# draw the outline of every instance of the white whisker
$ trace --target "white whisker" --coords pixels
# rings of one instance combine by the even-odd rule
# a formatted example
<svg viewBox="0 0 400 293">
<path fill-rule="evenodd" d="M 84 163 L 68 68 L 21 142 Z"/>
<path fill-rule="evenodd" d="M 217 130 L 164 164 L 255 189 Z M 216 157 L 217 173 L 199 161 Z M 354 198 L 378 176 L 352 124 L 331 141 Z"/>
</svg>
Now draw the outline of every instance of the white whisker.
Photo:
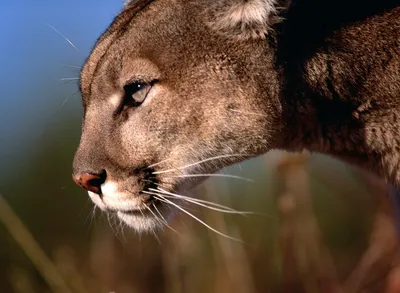
<svg viewBox="0 0 400 293">
<path fill-rule="evenodd" d="M 155 231 L 156 230 L 151 230 L 151 232 L 157 241 L 160 246 L 161 244 L 161 242 L 158 236 Z"/>
<path fill-rule="evenodd" d="M 119 229 L 119 224 L 118 226 L 119 219 L 116 214 L 112 213 L 113 214 L 107 213 L 107 219 L 110 226 L 111 230 L 113 234 L 118 240 L 121 243 L 126 243 L 126 240 L 123 234 L 121 235 L 120 236 L 121 231 Z"/>
<path fill-rule="evenodd" d="M 179 195 L 172 194 L 164 192 L 162 192 L 159 190 L 154 189 L 150 188 L 151 191 L 142 191 L 143 193 L 153 195 L 159 195 L 159 194 L 172 198 L 178 198 L 183 200 L 184 201 L 188 201 L 190 200 L 206 204 L 208 204 L 211 206 L 219 206 L 229 212 L 230 208 L 214 203 L 201 200 L 202 199 L 197 199 Z"/>
<path fill-rule="evenodd" d="M 114 229 L 113 223 L 112 222 L 110 218 L 112 215 L 109 213 L 106 214 L 108 222 L 110 226 L 111 230 L 112 231 L 114 236 L 117 236 L 117 233 Z"/>
<path fill-rule="evenodd" d="M 226 158 L 233 157 L 242 157 L 246 155 L 244 154 L 229 154 L 225 155 L 221 155 L 213 157 L 208 158 L 197 162 L 186 165 L 172 169 L 164 170 L 151 173 L 153 174 L 161 174 L 175 171 L 188 168 L 206 162 L 213 160 Z"/>
<path fill-rule="evenodd" d="M 151 209 L 151 208 L 146 205 L 145 207 L 153 216 L 157 221 L 163 225 L 165 225 L 165 224 Z"/>
<path fill-rule="evenodd" d="M 243 241 L 239 239 L 232 237 L 221 232 L 212 227 L 186 210 L 180 206 L 169 200 L 164 197 L 163 195 L 159 194 L 158 193 L 157 198 L 158 200 L 162 201 L 171 205 L 175 207 L 191 217 L 197 221 L 202 224 L 209 229 L 219 235 L 232 240 L 243 243 Z"/>
<path fill-rule="evenodd" d="M 250 182 L 256 182 L 252 179 L 248 178 L 234 175 L 227 174 L 223 174 L 215 173 L 217 174 L 212 173 L 214 174 L 187 174 L 171 176 L 168 178 L 182 178 L 201 177 L 222 177 L 229 178 L 238 179 Z"/>
<path fill-rule="evenodd" d="M 79 69 L 80 71 L 81 67 L 80 66 L 65 64 L 61 64 L 62 67 L 72 68 Z"/>
<path fill-rule="evenodd" d="M 154 203 L 152 205 L 160 217 L 161 221 L 162 219 L 164 223 L 167 224 L 167 221 L 166 220 L 160 212 Z"/>
<path fill-rule="evenodd" d="M 161 161 L 148 166 L 147 168 L 151 168 L 163 163 L 167 161 L 171 160 L 171 158 L 166 159 Z"/>
<path fill-rule="evenodd" d="M 65 77 L 67 78 L 63 78 L 57 79 L 61 81 L 66 81 L 79 80 L 79 77 Z"/>
<path fill-rule="evenodd" d="M 165 195 L 169 195 L 172 197 L 179 198 L 187 201 L 207 208 L 225 213 L 238 214 L 244 215 L 249 214 L 255 214 L 255 213 L 248 211 L 238 211 L 229 207 L 216 203 L 209 201 L 189 197 L 182 195 L 172 193 L 165 190 L 161 188 L 158 188 L 158 190 L 150 188 L 149 190 L 151 190 L 155 192 L 160 192 L 164 194 Z"/>
<path fill-rule="evenodd" d="M 96 216 L 96 213 L 97 207 L 95 204 L 94 206 L 91 213 L 90 217 L 89 228 L 90 229 L 94 220 Z"/>
<path fill-rule="evenodd" d="M 166 226 L 174 232 L 178 234 L 179 236 L 183 236 L 182 235 L 170 226 L 167 221 L 158 209 L 156 205 L 153 203 L 152 205 L 156 211 L 158 213 L 165 224 Z"/>
<path fill-rule="evenodd" d="M 142 193 L 152 195 L 156 197 L 153 198 L 157 198 L 156 196 L 161 195 L 163 195 L 167 197 L 171 198 L 174 196 L 170 196 L 163 193 L 161 193 L 158 191 L 154 192 L 150 191 L 142 191 Z M 169 211 L 172 211 L 171 207 L 169 205 L 165 205 L 171 210 Z M 192 208 L 187 208 L 190 210 L 191 210 L 198 211 Z M 185 202 L 183 203 L 187 203 L 188 202 L 183 199 L 181 199 Z"/>
<path fill-rule="evenodd" d="M 156 219 L 158 221 L 165 226 L 171 230 L 176 233 L 180 236 L 182 235 L 179 233 L 169 225 L 165 218 L 162 215 L 154 203 L 152 205 L 157 212 L 160 217 L 159 217 L 152 211 L 150 207 L 146 206 L 146 207 L 149 211 Z"/>
<path fill-rule="evenodd" d="M 77 47 L 73 44 L 71 40 L 70 40 L 63 34 L 57 29 L 53 26 L 45 22 L 44 23 L 44 24 L 51 28 L 53 30 L 65 39 L 79 54 L 80 52 Z"/>
<path fill-rule="evenodd" d="M 61 104 L 59 108 L 62 108 L 69 100 L 69 99 L 79 92 L 79 90 L 76 91 L 72 94 L 67 97 Z"/>
<path fill-rule="evenodd" d="M 160 192 L 161 191 L 163 195 L 169 195 L 172 197 L 176 197 L 195 203 L 195 204 L 202 203 L 208 208 L 225 213 L 237 214 L 244 215 L 254 215 L 267 217 L 273 219 L 278 219 L 274 216 L 263 213 L 256 212 L 250 211 L 239 211 L 229 207 L 216 203 L 209 201 L 203 200 L 182 195 L 176 194 L 169 192 L 162 188 L 158 187 L 158 190 L 151 188 L 148 189 L 156 192 Z M 216 207 L 220 209 L 217 209 L 212 207 Z"/>
<path fill-rule="evenodd" d="M 122 237 L 122 240 L 125 242 L 123 243 L 127 243 L 127 242 L 124 232 L 124 223 L 120 218 L 116 217 L 116 218 L 118 222 L 117 225 L 118 223 L 118 227 Z"/>
</svg>

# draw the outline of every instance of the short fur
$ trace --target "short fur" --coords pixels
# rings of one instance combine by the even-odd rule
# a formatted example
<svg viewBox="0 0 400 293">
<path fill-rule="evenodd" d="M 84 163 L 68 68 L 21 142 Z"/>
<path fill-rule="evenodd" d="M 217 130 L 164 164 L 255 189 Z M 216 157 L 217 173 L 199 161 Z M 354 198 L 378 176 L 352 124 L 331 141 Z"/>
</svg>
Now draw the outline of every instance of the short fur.
<svg viewBox="0 0 400 293">
<path fill-rule="evenodd" d="M 183 175 L 215 172 L 226 166 L 264 153 L 271 149 L 298 151 L 304 149 L 332 155 L 370 170 L 395 185 L 400 185 L 400 10 L 398 1 L 297 0 L 282 14 L 283 22 L 273 21 L 278 7 L 268 0 L 196 0 L 142 0 L 130 2 L 98 41 L 82 70 L 81 87 L 85 110 L 81 141 L 74 160 L 74 177 L 84 172 L 95 173 L 106 172 L 107 178 L 102 188 L 106 191 L 99 195 L 91 194 L 102 208 L 115 212 L 130 225 L 139 230 L 151 229 L 158 224 L 153 216 L 145 212 L 147 207 L 151 208 L 152 198 L 142 193 L 149 188 L 149 176 L 166 190 L 180 192 L 195 186 L 200 181 L 177 177 Z M 155 83 L 144 103 L 138 107 L 123 107 L 124 85 L 136 79 Z M 180 167 L 208 158 L 228 154 L 242 155 L 213 160 L 187 168 Z M 168 217 L 171 212 L 160 205 L 162 215 Z M 159 173 L 164 170 L 174 170 L 166 173 Z M 137 211 L 144 212 L 142 217 Z"/>
<path fill-rule="evenodd" d="M 264 38 L 268 33 L 273 23 L 277 21 L 277 5 L 276 0 L 238 0 L 234 1 L 230 0 L 223 0 L 221 1 L 215 1 L 207 11 L 209 19 L 208 23 L 211 28 L 218 33 L 221 33 L 231 37 L 233 36 L 241 39 L 254 38 Z"/>
</svg>

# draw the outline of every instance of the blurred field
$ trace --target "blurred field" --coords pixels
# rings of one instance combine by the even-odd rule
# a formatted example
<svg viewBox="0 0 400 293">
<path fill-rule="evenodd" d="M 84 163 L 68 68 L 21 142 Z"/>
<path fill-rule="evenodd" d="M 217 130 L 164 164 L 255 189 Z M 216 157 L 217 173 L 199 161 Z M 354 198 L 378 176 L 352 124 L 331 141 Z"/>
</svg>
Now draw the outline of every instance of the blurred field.
<svg viewBox="0 0 400 293">
<path fill-rule="evenodd" d="M 81 106 L 75 78 L 94 41 L 120 8 L 122 2 L 90 0 L 50 1 L 32 1 L 23 0 L 0 3 L 0 22 L 5 29 L 1 31 L 0 108 L 0 293 L 7 293 L 71 293 L 141 293 L 254 292 L 311 293 L 399 292 L 398 243 L 394 225 L 394 216 L 388 188 L 378 180 L 333 159 L 319 155 L 292 155 L 276 151 L 222 171 L 254 179 L 255 183 L 219 178 L 210 180 L 192 192 L 192 196 L 220 203 L 238 210 L 253 211 L 260 214 L 243 216 L 223 214 L 195 207 L 188 207 L 192 213 L 216 229 L 243 241 L 237 242 L 221 237 L 184 214 L 179 215 L 168 228 L 153 235 L 137 235 L 128 229 L 122 229 L 115 221 L 100 213 L 93 214 L 93 206 L 85 192 L 74 185 L 71 179 L 71 161 L 80 136 Z M 73 41 L 78 52 L 67 43 L 65 39 L 44 23 L 52 25 Z"/>
<path fill-rule="evenodd" d="M 171 226 L 175 231 L 167 229 L 154 235 L 136 235 L 127 229 L 123 229 L 115 221 L 99 214 L 91 218 L 92 203 L 87 203 L 86 195 L 62 177 L 42 179 L 37 188 L 49 188 L 55 190 L 19 202 L 7 197 L 51 261 L 43 263 L 40 259 L 40 251 L 35 251 L 28 257 L 10 234 L 1 227 L 1 292 L 119 292 L 311 292 L 399 292 L 385 290 L 389 281 L 388 276 L 396 262 L 397 241 L 391 207 L 387 200 L 387 190 L 379 181 L 328 158 L 320 156 L 295 155 L 273 152 L 264 157 L 230 168 L 224 172 L 255 178 L 256 183 L 246 183 L 229 180 L 212 180 L 197 189 L 194 196 L 224 204 L 239 210 L 253 211 L 263 215 L 227 215 L 194 207 L 189 210 L 213 227 L 231 236 L 242 239 L 243 243 L 224 238 L 209 230 L 184 214 L 177 217 Z M 0 218 L 3 222 L 10 218 L 4 211 L 5 204 L 0 202 Z M 25 189 L 27 185 L 17 182 L 14 190 Z M 18 231 L 18 223 L 11 223 L 10 231 Z M 22 237 L 22 245 L 30 245 L 29 237 Z M 44 161 L 38 160 L 39 167 Z M 39 168 L 31 164 L 33 170 Z"/>
</svg>

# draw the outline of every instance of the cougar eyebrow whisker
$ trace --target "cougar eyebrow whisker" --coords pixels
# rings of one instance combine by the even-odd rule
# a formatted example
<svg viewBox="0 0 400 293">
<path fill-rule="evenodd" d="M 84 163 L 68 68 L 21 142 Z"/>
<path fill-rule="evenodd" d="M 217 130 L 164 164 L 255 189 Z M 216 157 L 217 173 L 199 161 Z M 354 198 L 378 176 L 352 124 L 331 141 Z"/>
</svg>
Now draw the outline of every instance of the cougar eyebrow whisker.
<svg viewBox="0 0 400 293">
<path fill-rule="evenodd" d="M 247 154 L 228 154 L 224 155 L 221 155 L 201 160 L 197 162 L 186 165 L 172 169 L 164 170 L 151 173 L 154 174 L 160 174 L 167 173 L 179 170 L 188 168 L 206 162 L 213 160 L 226 158 L 233 157 L 242 157 L 246 155 Z"/>
<path fill-rule="evenodd" d="M 164 202 L 171 205 L 175 207 L 186 214 L 194 219 L 203 225 L 210 230 L 219 235 L 228 239 L 242 243 L 244 242 L 240 239 L 233 237 L 232 237 L 221 232 L 212 227 L 200 219 L 177 204 L 165 198 L 163 195 L 159 194 L 156 197 L 159 201 Z"/>
<path fill-rule="evenodd" d="M 81 69 L 81 67 L 76 65 L 65 64 L 61 64 L 62 67 L 73 68 L 77 69 Z"/>
<path fill-rule="evenodd" d="M 68 81 L 79 80 L 79 78 L 77 77 L 64 77 L 66 78 L 61 78 L 57 80 L 64 81 Z"/>
<path fill-rule="evenodd" d="M 80 54 L 80 53 L 79 49 L 75 46 L 71 40 L 66 37 L 66 36 L 53 26 L 45 22 L 43 23 L 46 25 L 62 37 L 72 46 L 75 50 L 76 51 Z"/>
<path fill-rule="evenodd" d="M 75 94 L 79 93 L 79 90 L 76 91 L 70 95 L 60 104 L 59 108 L 61 108 L 68 102 L 70 98 L 74 96 Z"/>
</svg>

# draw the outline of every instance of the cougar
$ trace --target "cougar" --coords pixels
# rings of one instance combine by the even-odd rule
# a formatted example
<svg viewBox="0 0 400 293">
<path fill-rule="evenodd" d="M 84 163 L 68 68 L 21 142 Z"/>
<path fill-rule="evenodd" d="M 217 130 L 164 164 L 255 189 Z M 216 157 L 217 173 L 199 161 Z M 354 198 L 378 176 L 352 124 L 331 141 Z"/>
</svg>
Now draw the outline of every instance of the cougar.
<svg viewBox="0 0 400 293">
<path fill-rule="evenodd" d="M 94 203 L 104 211 L 115 214 L 128 225 L 139 231 L 148 231 L 159 227 L 181 208 L 181 199 L 190 200 L 185 193 L 210 175 L 229 165 L 263 154 L 272 149 L 295 151 L 307 150 L 333 156 L 371 171 L 395 186 L 400 184 L 400 7 L 398 0 L 365 1 L 359 0 L 298 0 L 294 1 L 272 0 L 135 0 L 127 2 L 122 11 L 98 40 L 83 67 L 80 82 L 84 111 L 81 140 L 73 162 L 73 180 L 86 189 Z"/>
</svg>

